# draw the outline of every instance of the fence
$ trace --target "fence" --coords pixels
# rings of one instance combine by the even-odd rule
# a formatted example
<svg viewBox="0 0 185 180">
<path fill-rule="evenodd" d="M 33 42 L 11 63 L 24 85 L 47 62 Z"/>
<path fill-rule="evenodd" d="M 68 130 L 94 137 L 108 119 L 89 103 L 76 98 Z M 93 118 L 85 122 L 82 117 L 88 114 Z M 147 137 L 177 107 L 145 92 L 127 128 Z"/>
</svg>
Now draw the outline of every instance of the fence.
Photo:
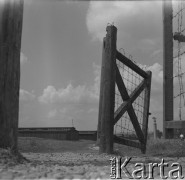
<svg viewBox="0 0 185 180">
<path fill-rule="evenodd" d="M 117 29 L 116 27 L 111 25 L 112 26 L 107 26 L 107 32 L 106 36 L 103 41 L 103 48 L 102 61 L 101 76 L 100 93 L 99 108 L 98 131 L 98 139 L 100 143 L 100 153 L 113 153 L 113 142 L 119 143 L 125 145 L 140 148 L 143 153 L 145 153 L 146 149 L 147 134 L 148 126 L 149 106 L 150 100 L 151 78 L 151 71 L 145 71 L 141 68 L 135 63 L 121 53 L 117 51 L 116 47 Z"/>
</svg>

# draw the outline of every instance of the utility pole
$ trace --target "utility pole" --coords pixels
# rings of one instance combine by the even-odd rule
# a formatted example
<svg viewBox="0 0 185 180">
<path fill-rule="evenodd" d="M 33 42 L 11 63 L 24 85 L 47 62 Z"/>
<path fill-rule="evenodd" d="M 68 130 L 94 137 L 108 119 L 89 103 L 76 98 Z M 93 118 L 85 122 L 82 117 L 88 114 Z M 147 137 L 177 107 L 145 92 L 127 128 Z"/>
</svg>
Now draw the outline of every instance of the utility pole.
<svg viewBox="0 0 185 180">
<path fill-rule="evenodd" d="M 173 111 L 174 111 L 173 104 L 173 36 L 172 19 L 173 15 L 172 14 L 172 1 L 170 0 L 163 0 L 163 72 L 164 70 L 163 79 L 163 131 L 164 137 L 165 139 L 169 138 L 173 138 L 173 128 L 169 129 L 166 128 L 166 122 L 169 121 L 173 121 L 173 116 L 174 118 Z"/>
<path fill-rule="evenodd" d="M 157 128 L 156 117 L 151 118 L 153 119 L 154 127 L 153 125 L 154 138 L 155 139 L 157 139 Z"/>
<path fill-rule="evenodd" d="M 5 0 L 0 3 L 0 148 L 10 148 L 13 152 L 17 152 L 18 123 L 19 107 L 19 98 L 20 76 L 20 62 L 21 40 L 22 33 L 23 11 L 23 0 Z"/>
<path fill-rule="evenodd" d="M 74 120 L 72 118 L 72 127 L 74 127 Z"/>
</svg>

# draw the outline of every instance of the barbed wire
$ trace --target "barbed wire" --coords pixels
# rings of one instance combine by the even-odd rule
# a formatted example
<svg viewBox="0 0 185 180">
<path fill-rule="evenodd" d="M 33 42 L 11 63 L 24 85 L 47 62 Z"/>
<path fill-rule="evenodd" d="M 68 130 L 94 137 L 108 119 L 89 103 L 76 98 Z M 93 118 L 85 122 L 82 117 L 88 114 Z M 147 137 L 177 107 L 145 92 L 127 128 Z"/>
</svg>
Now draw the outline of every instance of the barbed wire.
<svg viewBox="0 0 185 180">
<path fill-rule="evenodd" d="M 175 18 L 180 14 L 178 13 L 180 13 L 185 10 L 185 7 L 182 7 L 184 8 L 180 10 L 172 17 Z"/>
<path fill-rule="evenodd" d="M 182 73 L 174 76 L 172 77 L 174 78 L 178 78 L 176 77 L 183 76 L 185 73 L 185 72 Z"/>
<path fill-rule="evenodd" d="M 174 59 L 179 57 L 180 56 L 184 55 L 185 53 L 185 51 L 184 51 L 179 54 L 173 57 Z"/>
<path fill-rule="evenodd" d="M 184 94 L 185 94 L 185 90 L 183 93 L 182 91 L 179 95 L 178 93 L 176 96 L 173 97 L 175 98 Z"/>
<path fill-rule="evenodd" d="M 180 33 L 183 33 L 185 30 L 185 28 L 181 30 Z"/>
</svg>

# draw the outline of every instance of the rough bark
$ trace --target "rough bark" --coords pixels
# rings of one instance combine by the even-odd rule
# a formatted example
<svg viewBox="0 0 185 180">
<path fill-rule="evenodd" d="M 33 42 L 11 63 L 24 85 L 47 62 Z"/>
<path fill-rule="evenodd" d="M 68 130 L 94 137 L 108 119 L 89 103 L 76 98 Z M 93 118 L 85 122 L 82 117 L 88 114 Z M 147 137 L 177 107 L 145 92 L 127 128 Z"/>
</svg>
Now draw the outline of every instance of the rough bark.
<svg viewBox="0 0 185 180">
<path fill-rule="evenodd" d="M 0 148 L 9 148 L 14 151 L 17 151 L 17 142 L 18 126 L 19 104 L 19 99 L 20 77 L 20 62 L 21 40 L 22 31 L 23 11 L 23 0 L 8 0 L 1 2 L 0 9 L 1 15 L 0 21 L 1 25 L 0 30 Z"/>
<path fill-rule="evenodd" d="M 116 52 L 117 28 L 114 26 L 108 26 L 106 30 L 107 30 L 106 38 L 104 40 L 103 45 L 102 66 L 101 78 L 101 82 L 100 86 L 101 88 L 100 93 L 100 97 L 99 110 L 100 110 L 99 114 L 100 138 L 100 146 L 99 153 L 106 153 L 110 154 L 113 153 L 113 138 L 114 118 L 114 113 L 115 93 L 115 80 Z"/>
</svg>

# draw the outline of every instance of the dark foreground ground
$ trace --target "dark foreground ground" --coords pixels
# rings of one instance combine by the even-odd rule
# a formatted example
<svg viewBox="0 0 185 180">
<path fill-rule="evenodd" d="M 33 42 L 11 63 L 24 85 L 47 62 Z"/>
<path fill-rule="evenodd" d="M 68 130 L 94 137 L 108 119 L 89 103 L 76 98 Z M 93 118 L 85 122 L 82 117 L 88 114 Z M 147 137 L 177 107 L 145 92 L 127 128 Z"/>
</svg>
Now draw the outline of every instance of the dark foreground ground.
<svg viewBox="0 0 185 180">
<path fill-rule="evenodd" d="M 178 140 L 164 141 L 166 140 L 148 141 L 147 152 L 145 155 L 141 154 L 139 150 L 121 145 L 115 144 L 115 154 L 111 155 L 103 154 L 99 155 L 97 146 L 95 146 L 95 142 L 86 140 L 74 141 L 66 141 L 50 140 L 38 138 L 27 138 L 19 138 L 19 150 L 25 159 L 20 157 L 16 157 L 11 154 L 9 150 L 4 150 L 0 149 L 0 179 L 110 179 L 111 166 L 110 165 L 110 158 L 117 156 L 121 156 L 124 162 L 126 157 L 132 157 L 131 161 L 128 163 L 127 168 L 130 173 L 139 168 L 138 166 L 136 169 L 136 163 L 142 164 L 146 169 L 145 173 L 149 176 L 149 163 L 156 163 L 160 164 L 163 158 L 169 167 L 164 167 L 164 175 L 168 177 L 170 170 L 179 168 L 177 166 L 171 167 L 172 163 L 176 163 L 182 167 L 181 172 L 185 177 L 185 142 Z M 161 174 L 159 166 L 153 169 L 154 179 L 161 179 L 162 174 Z M 121 176 L 122 179 L 127 178 L 122 171 Z M 178 170 L 172 176 L 178 176 Z M 142 175 L 141 170 L 137 175 Z"/>
</svg>

